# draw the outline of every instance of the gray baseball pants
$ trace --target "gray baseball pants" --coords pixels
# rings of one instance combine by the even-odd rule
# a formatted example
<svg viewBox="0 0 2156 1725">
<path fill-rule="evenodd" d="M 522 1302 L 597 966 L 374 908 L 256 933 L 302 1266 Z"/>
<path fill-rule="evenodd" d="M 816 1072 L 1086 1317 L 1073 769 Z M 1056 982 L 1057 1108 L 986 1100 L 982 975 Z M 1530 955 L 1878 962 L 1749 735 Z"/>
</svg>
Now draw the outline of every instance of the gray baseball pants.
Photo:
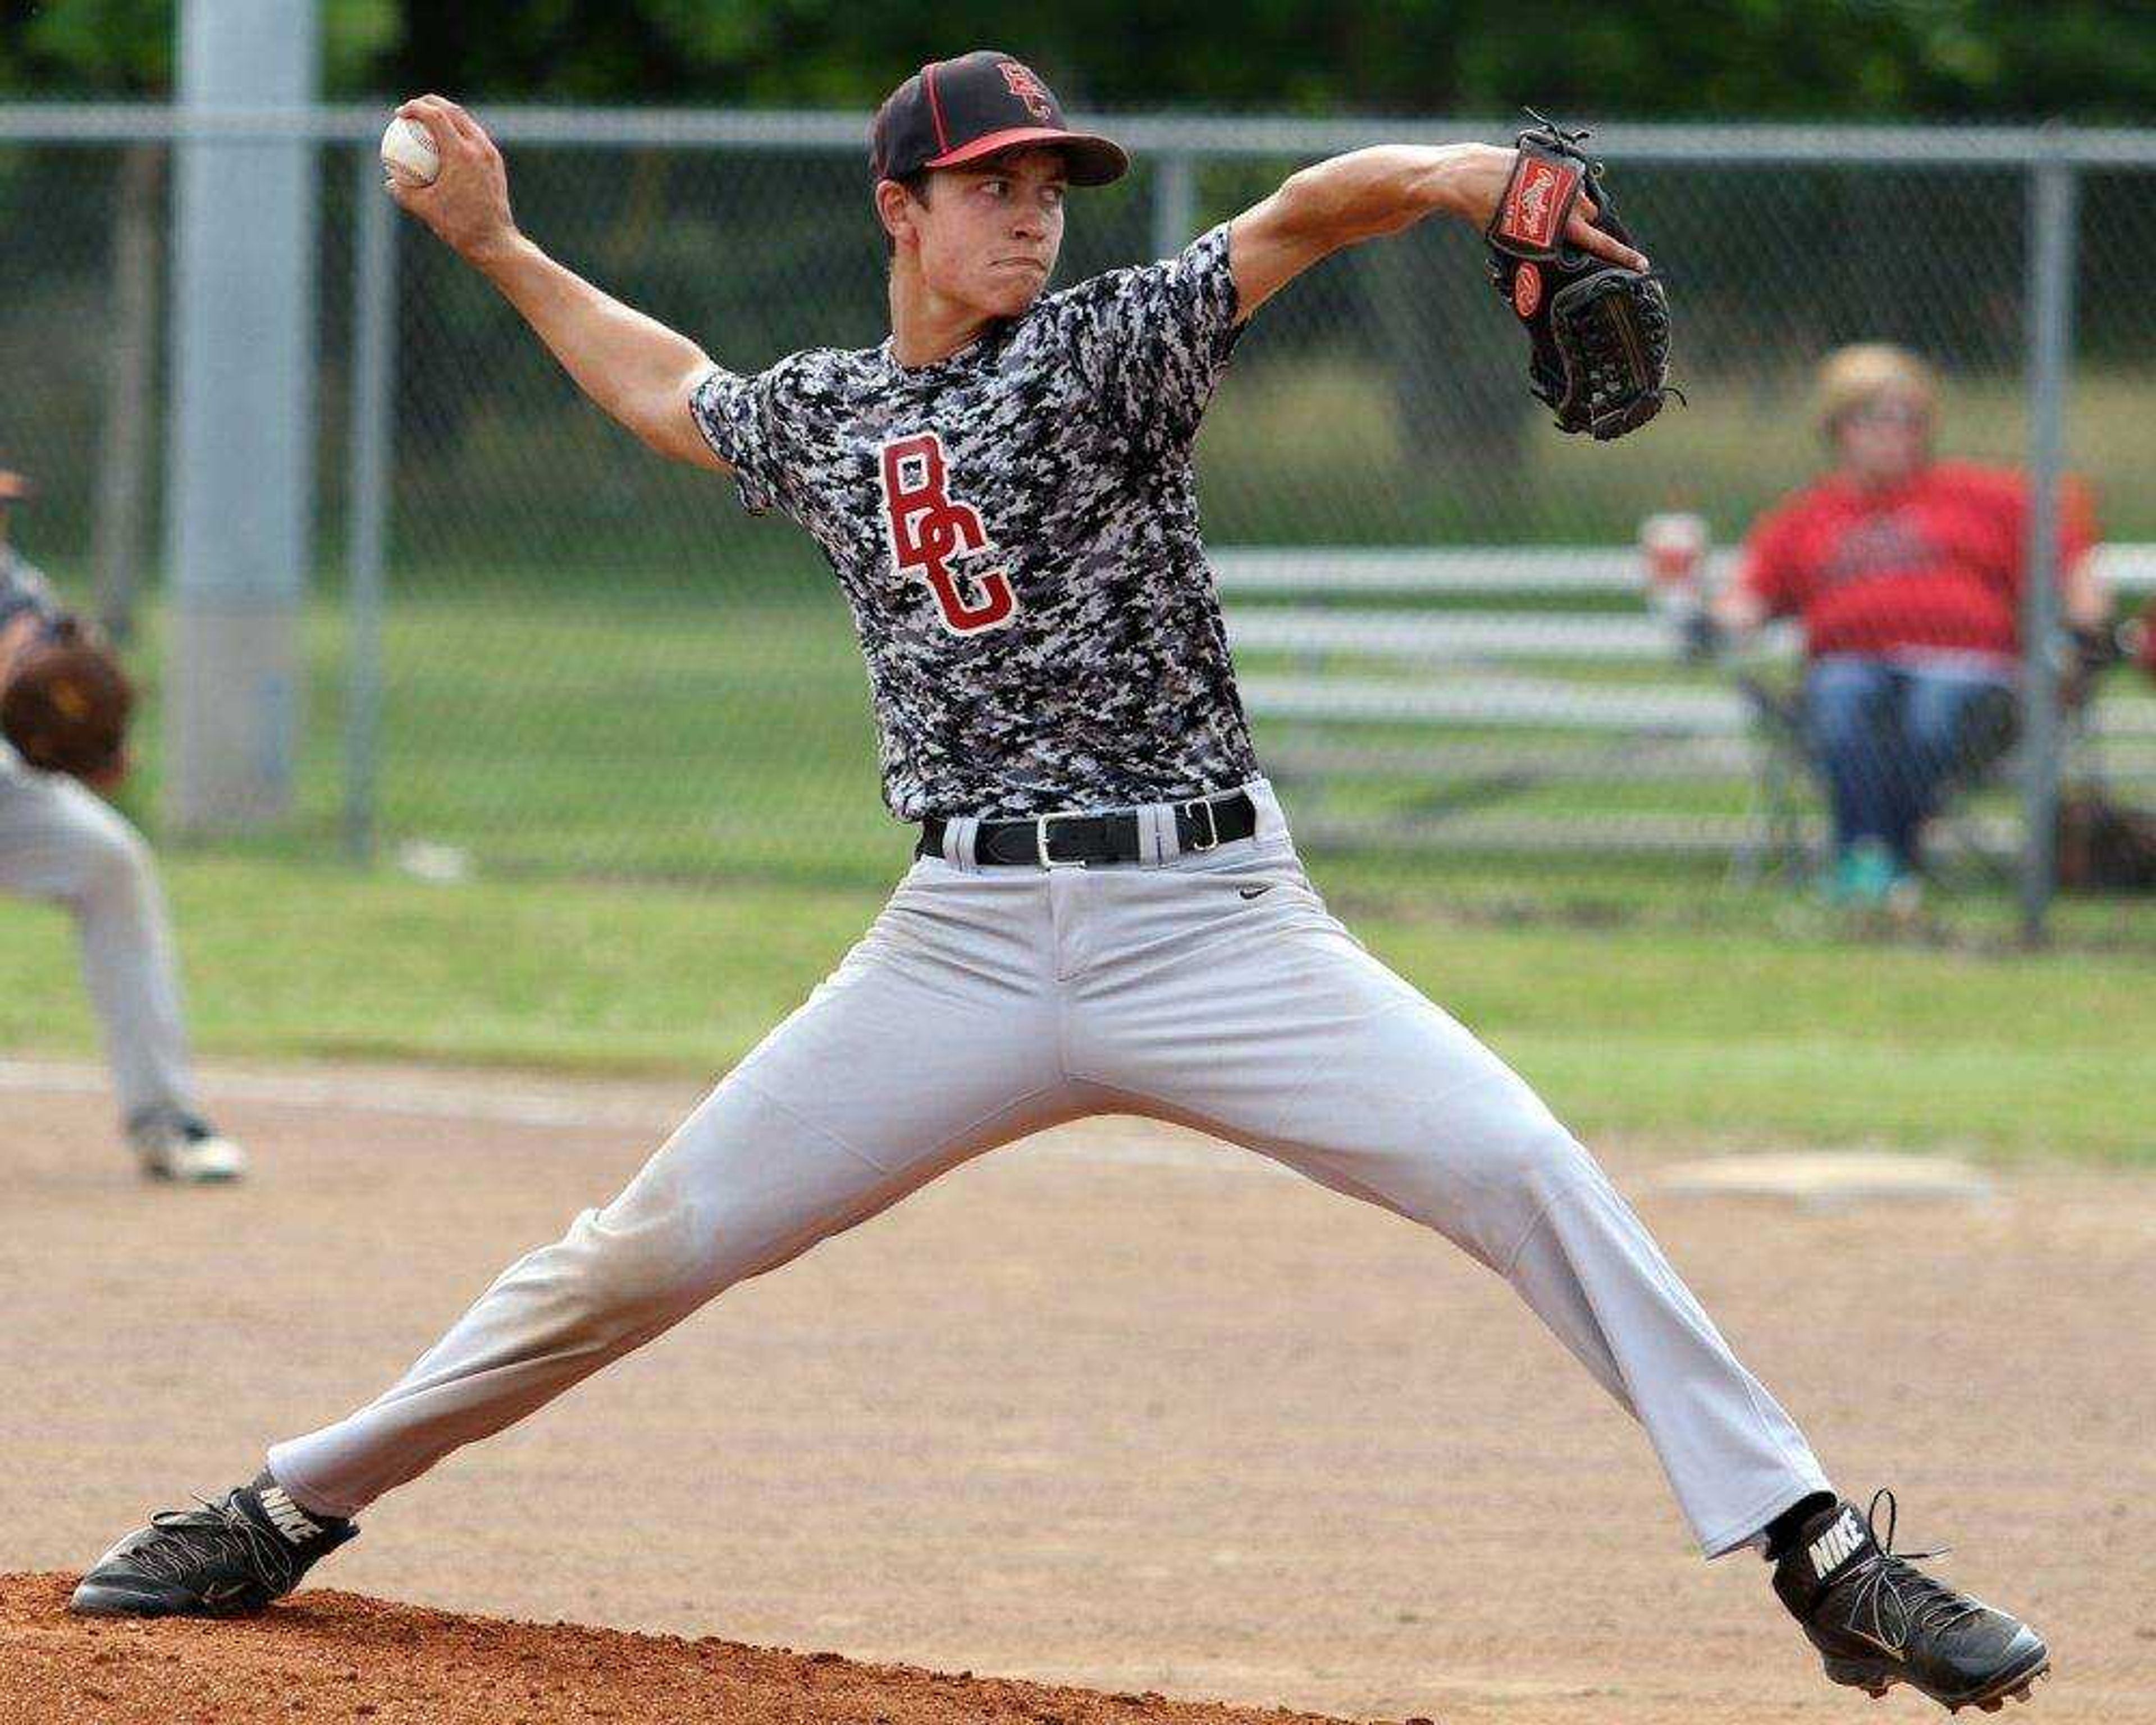
<svg viewBox="0 0 2156 1725">
<path fill-rule="evenodd" d="M 72 778 L 31 771 L 0 744 L 0 890 L 64 905 L 78 924 L 83 974 L 101 1027 L 123 1123 L 166 1112 L 196 1112 L 172 937 L 153 860 L 141 834 L 117 811 Z"/>
<path fill-rule="evenodd" d="M 956 823 L 943 859 L 918 860 L 839 968 L 712 1091 L 619 1195 L 508 1269 L 396 1384 L 346 1420 L 271 1449 L 270 1471 L 294 1498 L 321 1512 L 351 1514 L 464 1445 L 500 1430 L 667 1328 L 733 1284 L 777 1267 L 970 1158 L 1034 1130 L 1094 1113 L 1125 1112 L 1183 1122 L 1282 1162 L 1318 1183 L 1431 1226 L 1504 1278 L 1648 1434 L 1695 1537 L 1710 1555 L 1746 1544 L 1772 1517 L 1826 1483 L 1791 1420 L 1742 1365 L 1604 1174 L 1521 1080 L 1455 1022 L 1376 960 L 1326 909 L 1300 865 L 1273 795 L 1260 780 L 1255 837 L 1178 855 L 1173 819 L 1146 821 L 1157 863 L 1105 868 L 976 867 L 968 823 Z"/>
</svg>

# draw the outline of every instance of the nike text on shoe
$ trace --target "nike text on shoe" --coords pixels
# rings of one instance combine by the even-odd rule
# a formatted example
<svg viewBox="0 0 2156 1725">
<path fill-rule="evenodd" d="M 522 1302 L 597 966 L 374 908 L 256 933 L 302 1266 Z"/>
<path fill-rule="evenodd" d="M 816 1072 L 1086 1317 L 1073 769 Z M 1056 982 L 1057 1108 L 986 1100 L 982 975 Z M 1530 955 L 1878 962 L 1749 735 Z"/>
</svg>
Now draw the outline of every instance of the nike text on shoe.
<svg viewBox="0 0 2156 1725">
<path fill-rule="evenodd" d="M 1926 1575 L 1911 1560 L 1938 1553 L 1892 1552 L 1896 1507 L 1892 1491 L 1881 1491 L 1866 1514 L 1844 1501 L 1810 1518 L 1775 1565 L 1774 1589 L 1823 1656 L 1827 1674 L 1835 1682 L 1863 1688 L 1877 1699 L 1897 1681 L 1907 1683 L 1953 1712 L 1972 1704 L 1984 1712 L 1997 1712 L 2009 1697 L 2027 1701 L 2034 1681 L 2048 1675 L 2051 1659 L 2045 1642 L 2024 1624 Z M 1883 1498 L 1890 1517 L 1883 1542 L 1876 1532 L 1876 1514 Z"/>
<path fill-rule="evenodd" d="M 110 1549 L 85 1574 L 72 1596 L 70 1609 L 80 1615 L 117 1616 L 232 1616 L 256 1612 L 292 1589 L 313 1563 L 358 1533 L 352 1521 L 305 1512 L 265 1472 L 250 1486 L 235 1488 L 220 1500 L 184 1511 L 162 1511 Z"/>
<path fill-rule="evenodd" d="M 246 1171 L 246 1158 L 242 1148 L 199 1117 L 185 1114 L 157 1114 L 131 1126 L 130 1135 L 146 1176 L 186 1183 L 226 1183 L 241 1178 Z"/>
</svg>

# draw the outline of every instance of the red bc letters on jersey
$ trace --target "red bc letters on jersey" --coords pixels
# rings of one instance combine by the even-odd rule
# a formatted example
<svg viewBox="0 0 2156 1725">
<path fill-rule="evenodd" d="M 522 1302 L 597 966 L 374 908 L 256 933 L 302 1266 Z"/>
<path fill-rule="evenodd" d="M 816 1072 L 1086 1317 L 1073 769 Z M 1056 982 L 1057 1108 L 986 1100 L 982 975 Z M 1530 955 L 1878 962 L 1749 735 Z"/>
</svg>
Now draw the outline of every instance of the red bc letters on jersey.
<svg viewBox="0 0 2156 1725">
<path fill-rule="evenodd" d="M 992 547 L 976 508 L 948 495 L 945 454 L 939 434 L 931 432 L 887 441 L 879 450 L 886 525 L 895 567 L 902 574 L 919 573 L 930 587 L 944 625 L 956 634 L 978 633 L 1006 623 L 1016 612 L 1015 597 L 1006 573 L 994 569 L 969 578 L 980 594 L 978 601 L 969 602 L 951 565 Z"/>
</svg>

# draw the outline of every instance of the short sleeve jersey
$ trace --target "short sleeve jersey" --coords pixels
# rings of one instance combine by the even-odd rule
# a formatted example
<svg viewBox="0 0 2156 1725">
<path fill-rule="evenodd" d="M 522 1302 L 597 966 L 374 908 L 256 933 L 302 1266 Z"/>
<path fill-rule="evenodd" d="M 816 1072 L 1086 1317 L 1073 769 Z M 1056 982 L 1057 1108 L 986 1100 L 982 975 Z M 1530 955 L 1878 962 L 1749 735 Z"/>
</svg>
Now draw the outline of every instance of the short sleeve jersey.
<svg viewBox="0 0 2156 1725">
<path fill-rule="evenodd" d="M 1107 273 L 1041 299 L 954 355 L 917 367 L 899 365 L 891 348 L 803 351 L 752 377 L 716 369 L 693 395 L 693 415 L 752 511 L 778 506 L 813 535 L 835 572 L 851 609 L 872 687 L 886 803 L 896 817 L 1018 816 L 1187 798 L 1247 781 L 1256 769 L 1211 576 L 1200 541 L 1191 446 L 1240 328 L 1224 226 L 1169 260 Z"/>
<path fill-rule="evenodd" d="M 1746 542 L 1743 579 L 1772 614 L 1801 618 L 1810 653 L 1885 655 L 1946 651 L 2010 660 L 2017 653 L 2030 489 L 2018 473 L 1958 463 L 1938 463 L 1884 492 L 1863 490 L 1836 475 L 1822 480 L 1785 501 L 1757 524 Z M 2059 542 L 2062 570 L 2087 552 L 2096 535 L 2087 491 L 2071 484 L 2065 487 Z"/>
</svg>

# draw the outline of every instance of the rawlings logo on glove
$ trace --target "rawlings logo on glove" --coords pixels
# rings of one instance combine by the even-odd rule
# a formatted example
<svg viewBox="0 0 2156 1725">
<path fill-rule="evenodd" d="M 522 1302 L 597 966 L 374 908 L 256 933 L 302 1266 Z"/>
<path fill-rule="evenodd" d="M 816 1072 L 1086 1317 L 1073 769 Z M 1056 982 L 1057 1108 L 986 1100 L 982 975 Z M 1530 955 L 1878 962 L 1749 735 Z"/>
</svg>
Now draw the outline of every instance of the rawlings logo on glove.
<svg viewBox="0 0 2156 1725">
<path fill-rule="evenodd" d="M 1521 159 L 1502 203 L 1496 220 L 1498 229 L 1507 246 L 1542 255 L 1548 252 L 1556 234 L 1558 218 L 1568 209 L 1581 182 L 1581 171 L 1571 163 L 1527 153 L 1523 146 Z"/>
<path fill-rule="evenodd" d="M 1655 417 L 1668 394 L 1685 398 L 1667 382 L 1670 325 L 1664 285 L 1653 274 L 1617 267 L 1566 243 L 1565 225 L 1584 191 L 1594 200 L 1594 227 L 1630 245 L 1632 237 L 1616 215 L 1600 169 L 1578 146 L 1588 133 L 1568 133 L 1529 110 L 1539 125 L 1518 135 L 1517 162 L 1487 230 L 1491 280 L 1527 331 L 1530 346 L 1530 390 L 1554 411 L 1559 429 L 1606 440 L 1625 434 Z"/>
</svg>

